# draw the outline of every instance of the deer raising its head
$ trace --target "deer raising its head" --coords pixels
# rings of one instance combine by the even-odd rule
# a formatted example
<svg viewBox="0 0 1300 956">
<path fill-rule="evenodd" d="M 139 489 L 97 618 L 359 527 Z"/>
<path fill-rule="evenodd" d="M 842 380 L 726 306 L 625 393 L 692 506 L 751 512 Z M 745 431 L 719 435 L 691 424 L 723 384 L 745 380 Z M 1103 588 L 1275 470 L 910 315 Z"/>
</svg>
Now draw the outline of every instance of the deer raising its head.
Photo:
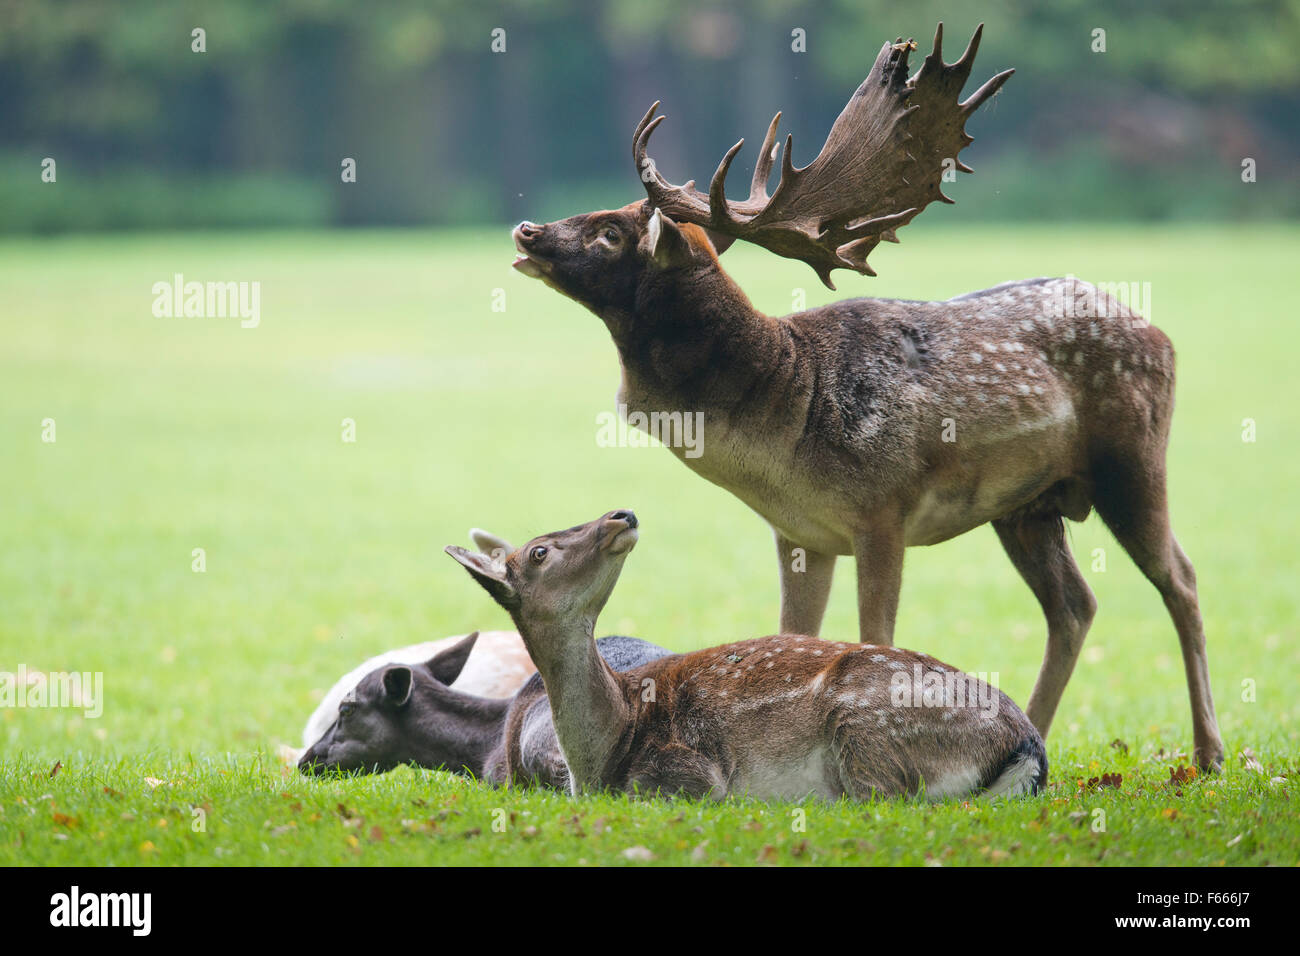
<svg viewBox="0 0 1300 956">
<path fill-rule="evenodd" d="M 607 322 L 615 335 L 630 331 L 649 301 L 673 297 L 686 279 L 696 300 L 706 298 L 711 287 L 723 302 L 745 297 L 720 268 L 714 246 L 703 228 L 689 223 L 677 224 L 647 201 L 637 201 L 619 209 L 587 213 L 544 225 L 523 222 L 513 231 L 518 254 L 513 266 L 521 273 L 539 279 L 557 291 L 581 303 Z"/>
<path fill-rule="evenodd" d="M 514 618 L 526 618 L 535 625 L 576 619 L 594 622 L 613 590 L 625 558 L 635 545 L 638 537 L 638 520 L 631 510 L 615 510 L 592 522 L 535 538 L 523 546 L 501 556 L 492 556 L 451 545 L 444 550 L 462 564 Z"/>
<path fill-rule="evenodd" d="M 919 794 L 932 799 L 976 793 L 1016 795 L 1038 792 L 1048 772 L 1041 738 L 1018 707 L 994 687 L 927 657 L 902 650 L 839 643 L 791 634 L 762 638 L 657 659 L 616 674 L 597 651 L 591 630 L 638 535 L 633 513 L 618 510 L 585 525 L 535 539 L 497 563 L 460 548 L 447 549 L 513 617 L 541 675 L 552 706 L 556 734 L 576 792 L 614 789 L 636 794 L 745 795 L 761 799 Z"/>
<path fill-rule="evenodd" d="M 776 191 L 767 193 L 777 154 L 775 118 L 759 153 L 748 199 L 728 200 L 724 179 L 743 141 L 726 153 L 706 192 L 665 180 L 647 154 L 648 139 L 662 120 L 651 106 L 633 134 L 633 157 L 649 201 L 542 225 L 523 223 L 515 230 L 516 268 L 584 304 L 605 321 L 618 348 L 623 379 L 618 399 L 631 425 L 693 415 L 704 427 L 689 445 L 656 435 L 695 472 L 730 491 L 764 517 L 774 529 L 781 577 L 781 631 L 818 634 L 838 554 L 855 556 L 860 639 L 873 644 L 892 644 L 905 547 L 938 543 L 989 522 L 1047 616 L 1048 647 L 1027 711 L 1042 733 L 1048 729 L 1093 617 L 1096 601 L 1068 550 L 1061 519 L 1082 520 L 1094 507 L 1165 600 L 1180 638 L 1191 695 L 1196 756 L 1204 768 L 1222 761 L 1192 565 L 1173 537 L 1167 511 L 1165 456 L 1173 407 L 1173 352 L 1167 337 L 1096 286 L 1070 279 L 1028 279 L 938 302 L 851 299 L 777 318 L 756 311 L 714 256 L 737 237 L 808 264 L 828 286 L 834 268 L 872 275 L 866 256 L 937 199 L 946 171 L 971 171 L 956 157 L 972 140 L 964 124 L 1012 72 L 999 73 L 961 101 L 981 32 L 954 64 L 942 61 L 940 27 L 932 51 L 909 78 L 910 42 L 886 43 L 809 166 L 795 168 L 787 136 Z"/>
</svg>

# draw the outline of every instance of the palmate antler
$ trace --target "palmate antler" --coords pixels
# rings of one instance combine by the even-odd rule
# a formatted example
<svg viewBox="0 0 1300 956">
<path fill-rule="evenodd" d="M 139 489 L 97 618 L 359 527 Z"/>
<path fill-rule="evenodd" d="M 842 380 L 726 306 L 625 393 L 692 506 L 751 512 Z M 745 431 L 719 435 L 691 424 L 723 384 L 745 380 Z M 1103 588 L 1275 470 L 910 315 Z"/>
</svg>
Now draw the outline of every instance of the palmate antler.
<svg viewBox="0 0 1300 956">
<path fill-rule="evenodd" d="M 745 142 L 743 138 L 726 153 L 713 177 L 707 196 L 695 188 L 693 180 L 679 187 L 667 182 L 646 154 L 649 137 L 665 117 L 655 115 L 660 103 L 651 106 L 634 133 L 634 158 L 651 203 L 674 221 L 695 223 L 719 234 L 749 241 L 778 254 L 806 262 L 832 290 L 831 270 L 844 267 L 874 277 L 866 257 L 882 239 L 897 242 L 895 229 L 908 223 L 932 201 L 953 202 L 940 190 L 945 158 L 963 172 L 972 172 L 956 155 L 974 139 L 964 131 L 965 120 L 1015 72 L 1009 69 L 993 77 L 962 103 L 957 100 L 971 71 L 983 29 L 981 23 L 958 62 L 945 65 L 941 52 L 943 23 L 936 30 L 933 49 L 914 76 L 907 78 L 908 55 L 917 45 L 911 40 L 884 44 L 869 73 L 836 120 L 819 155 L 807 166 L 796 170 L 791 161 L 792 136 L 787 135 L 778 189 L 769 197 L 765 186 L 776 159 L 777 112 L 767 131 L 747 200 L 730 202 L 725 195 L 725 177 L 734 158 Z"/>
</svg>

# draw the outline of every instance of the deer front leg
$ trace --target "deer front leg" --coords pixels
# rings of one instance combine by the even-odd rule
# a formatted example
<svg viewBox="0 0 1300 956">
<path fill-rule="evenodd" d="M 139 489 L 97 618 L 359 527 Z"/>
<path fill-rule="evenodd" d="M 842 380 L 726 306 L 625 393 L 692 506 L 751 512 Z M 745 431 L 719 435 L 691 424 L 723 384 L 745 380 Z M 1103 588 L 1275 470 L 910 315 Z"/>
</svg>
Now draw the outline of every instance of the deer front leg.
<svg viewBox="0 0 1300 956">
<path fill-rule="evenodd" d="M 836 555 L 814 551 L 796 544 L 777 532 L 776 536 L 781 590 L 780 617 L 780 633 L 819 636 L 819 634 L 831 587 Z"/>
<path fill-rule="evenodd" d="M 870 528 L 855 535 L 853 544 L 857 573 L 860 642 L 891 646 L 900 594 L 904 550 L 904 538 L 901 517 L 878 519 Z"/>
</svg>

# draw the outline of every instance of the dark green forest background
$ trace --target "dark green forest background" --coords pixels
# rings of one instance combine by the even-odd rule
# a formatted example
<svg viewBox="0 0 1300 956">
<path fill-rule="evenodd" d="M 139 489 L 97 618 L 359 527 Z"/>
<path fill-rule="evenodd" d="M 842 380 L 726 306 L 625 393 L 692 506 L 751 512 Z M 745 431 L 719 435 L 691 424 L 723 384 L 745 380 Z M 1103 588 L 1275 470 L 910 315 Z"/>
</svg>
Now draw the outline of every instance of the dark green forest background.
<svg viewBox="0 0 1300 956">
<path fill-rule="evenodd" d="M 1247 219 L 1299 214 L 1300 0 L 973 2 L 610 0 L 373 3 L 312 0 L 148 3 L 96 0 L 0 0 L 0 231 L 26 233 L 145 228 L 464 224 L 550 218 L 641 196 L 630 158 L 630 130 L 649 103 L 660 98 L 669 117 L 651 151 L 669 179 L 707 179 L 724 151 L 742 135 L 748 140 L 730 181 L 741 190 L 771 113 L 782 108 L 800 166 L 811 160 L 839 110 L 886 40 L 915 35 L 926 53 L 936 21 L 945 20 L 947 60 L 955 60 L 977 22 L 988 24 L 970 87 L 1010 65 L 1018 75 L 969 125 L 977 141 L 963 156 L 977 171 L 948 189 L 958 200 L 945 219 Z M 357 183 L 340 182 L 342 158 L 356 158 Z M 45 156 L 57 161 L 57 184 L 40 181 Z M 191 30 L 206 30 L 206 53 L 191 52 Z M 1242 160 L 1256 161 L 1257 183 L 1242 183 Z M 806 31 L 806 53 L 791 50 L 794 29 Z M 496 28 L 505 30 L 505 52 L 490 49 Z M 1093 52 L 1095 29 L 1105 30 L 1106 52 Z"/>
</svg>

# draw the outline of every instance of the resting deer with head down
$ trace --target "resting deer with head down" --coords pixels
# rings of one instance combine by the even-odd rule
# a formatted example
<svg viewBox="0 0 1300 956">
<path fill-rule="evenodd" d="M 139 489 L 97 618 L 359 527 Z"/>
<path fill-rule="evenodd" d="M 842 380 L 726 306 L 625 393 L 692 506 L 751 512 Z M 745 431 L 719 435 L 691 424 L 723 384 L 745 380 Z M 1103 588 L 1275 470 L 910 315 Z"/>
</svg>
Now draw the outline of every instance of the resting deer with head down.
<svg viewBox="0 0 1300 956">
<path fill-rule="evenodd" d="M 407 764 L 462 773 L 495 784 L 569 789 L 568 773 L 557 741 L 545 688 L 516 632 L 478 632 L 415 646 L 374 658 L 332 690 L 322 705 L 329 704 L 329 719 L 314 713 L 305 735 L 306 748 L 297 761 L 300 772 L 313 775 L 328 771 L 379 773 Z M 628 636 L 607 636 L 595 641 L 598 654 L 616 672 L 669 655 L 665 648 Z M 501 560 L 515 548 L 497 535 L 475 528 L 469 534 L 479 551 L 490 560 Z M 422 657 L 405 654 L 425 649 Z"/>
<path fill-rule="evenodd" d="M 829 287 L 836 267 L 873 275 L 866 255 L 938 198 L 945 160 L 970 173 L 956 155 L 972 141 L 963 124 L 1011 75 L 1003 71 L 959 103 L 979 43 L 979 29 L 957 63 L 943 63 L 941 24 L 931 53 L 909 79 L 910 43 L 886 44 L 811 165 L 795 169 L 787 136 L 779 185 L 769 197 L 779 112 L 768 129 L 747 200 L 727 200 L 724 178 L 743 140 L 726 153 L 706 193 L 667 182 L 646 154 L 649 138 L 662 120 L 653 105 L 636 129 L 632 151 L 649 200 L 542 225 L 524 222 L 514 230 L 517 269 L 586 306 L 605 322 L 618 349 L 623 374 L 618 401 L 630 412 L 703 412 L 704 442 L 691 455 L 665 441 L 691 469 L 738 496 L 773 526 L 779 558 L 782 632 L 818 635 L 838 554 L 856 558 L 861 641 L 892 644 L 905 547 L 938 543 L 990 522 L 1008 555 L 1043 607 L 1048 631 L 1044 660 L 1027 709 L 1036 727 L 1047 733 L 1097 607 L 1065 541 L 1063 522 L 1096 511 L 1163 598 L 1180 638 L 1191 700 L 1196 759 L 1203 768 L 1220 765 L 1224 753 L 1213 706 L 1194 569 L 1172 534 L 1166 497 L 1166 455 L 1174 397 L 1174 354 L 1168 337 L 1091 284 L 1064 279 L 1025 279 L 940 302 L 853 299 L 783 317 L 763 315 L 723 271 L 716 255 L 738 237 L 809 264 Z"/>
<path fill-rule="evenodd" d="M 720 799 L 729 795 L 782 799 L 924 795 L 929 799 L 976 794 L 1007 796 L 1037 793 L 1046 781 L 1047 763 L 1040 735 L 1017 706 L 997 689 L 926 656 L 899 649 L 828 641 L 797 635 L 770 636 L 662 658 L 616 673 L 602 657 L 591 634 L 638 536 L 638 520 L 624 509 L 571 529 L 537 537 L 499 561 L 455 546 L 445 549 L 511 614 L 545 684 L 559 744 L 575 794 L 610 789 L 645 795 L 674 794 Z"/>
<path fill-rule="evenodd" d="M 407 764 L 462 773 L 493 784 L 569 789 L 568 772 L 558 745 L 544 684 L 535 671 L 510 698 L 484 697 L 455 687 L 481 634 L 472 632 L 419 664 L 390 663 L 368 672 L 337 705 L 337 717 L 297 763 L 305 775 L 337 770 L 346 772 L 379 773 Z M 615 672 L 669 655 L 666 649 L 631 637 L 609 636 L 595 641 L 598 654 Z"/>
</svg>

